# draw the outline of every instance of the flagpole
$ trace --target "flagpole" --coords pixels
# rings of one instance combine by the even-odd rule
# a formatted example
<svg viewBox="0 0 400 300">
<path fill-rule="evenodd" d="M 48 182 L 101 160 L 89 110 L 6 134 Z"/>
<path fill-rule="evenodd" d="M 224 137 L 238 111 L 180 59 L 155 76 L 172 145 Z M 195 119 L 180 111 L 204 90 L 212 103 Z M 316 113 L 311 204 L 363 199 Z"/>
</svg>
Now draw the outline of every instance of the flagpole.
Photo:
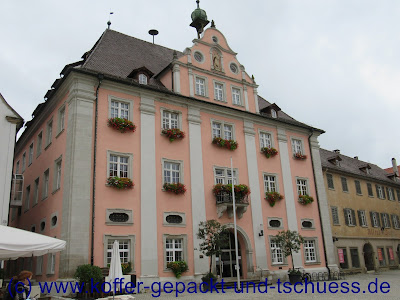
<svg viewBox="0 0 400 300">
<path fill-rule="evenodd" d="M 231 157 L 231 169 L 232 187 L 232 191 L 233 207 L 234 227 L 235 248 L 236 263 L 237 281 L 237 290 L 240 290 L 240 271 L 239 266 L 238 247 L 237 231 L 236 216 L 236 203 L 235 198 L 234 183 L 234 179 L 233 164 L 232 155 Z"/>
</svg>

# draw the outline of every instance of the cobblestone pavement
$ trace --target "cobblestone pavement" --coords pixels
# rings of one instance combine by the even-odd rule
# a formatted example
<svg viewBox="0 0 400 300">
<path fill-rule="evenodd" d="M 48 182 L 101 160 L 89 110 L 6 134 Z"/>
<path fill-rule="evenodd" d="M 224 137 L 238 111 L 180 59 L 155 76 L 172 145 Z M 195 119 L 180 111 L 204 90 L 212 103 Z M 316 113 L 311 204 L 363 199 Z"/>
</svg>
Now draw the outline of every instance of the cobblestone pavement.
<svg viewBox="0 0 400 300">
<path fill-rule="evenodd" d="M 159 296 L 158 299 L 177 299 L 183 300 L 210 299 L 210 300 L 225 299 L 233 300 L 240 299 L 249 299 L 253 300 L 264 299 L 341 299 L 400 299 L 400 270 L 392 270 L 383 272 L 371 274 L 364 274 L 350 275 L 346 276 L 345 280 L 320 282 L 314 283 L 315 293 L 310 292 L 310 284 L 308 287 L 308 293 L 296 293 L 293 291 L 290 293 L 284 293 L 284 291 L 288 292 L 288 289 L 281 285 L 280 287 L 281 293 L 279 293 L 277 283 L 268 287 L 267 293 L 253 293 L 253 288 L 250 289 L 248 293 L 238 294 L 232 290 L 228 290 L 223 293 L 220 289 L 218 295 L 214 290 L 212 294 L 208 293 L 204 294 L 199 292 L 191 294 L 187 293 L 179 294 L 177 298 L 174 292 L 170 294 L 163 293 L 159 294 L 150 292 L 134 295 L 136 299 L 157 299 L 156 296 Z M 323 291 L 326 284 L 326 293 L 317 293 L 317 286 L 319 291 Z M 337 293 L 333 293 L 329 292 L 329 285 L 332 292 L 337 291 Z M 265 291 L 265 287 L 261 286 L 261 291 Z M 358 293 L 352 293 L 352 290 L 359 291 Z M 341 292 L 341 290 L 348 291 L 348 293 Z M 287 284 L 287 287 L 293 287 Z"/>
</svg>

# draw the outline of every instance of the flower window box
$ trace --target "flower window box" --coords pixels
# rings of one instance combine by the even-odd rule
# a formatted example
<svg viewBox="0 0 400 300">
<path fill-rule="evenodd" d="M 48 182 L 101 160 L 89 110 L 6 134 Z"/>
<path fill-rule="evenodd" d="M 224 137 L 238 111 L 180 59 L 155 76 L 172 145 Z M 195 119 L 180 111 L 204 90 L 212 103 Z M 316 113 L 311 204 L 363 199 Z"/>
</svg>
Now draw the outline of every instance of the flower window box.
<svg viewBox="0 0 400 300">
<path fill-rule="evenodd" d="M 315 202 L 314 201 L 313 197 L 312 197 L 308 195 L 299 195 L 299 197 L 298 202 L 303 205 L 307 205 L 313 203 L 311 202 Z"/>
<path fill-rule="evenodd" d="M 130 189 L 134 187 L 134 184 L 131 179 L 127 178 L 113 177 L 109 177 L 107 180 L 107 185 L 114 187 L 118 189 Z"/>
<path fill-rule="evenodd" d="M 233 202 L 232 195 L 232 185 L 230 184 L 222 185 L 224 184 L 216 184 L 213 188 L 213 193 L 216 197 L 217 199 L 217 203 L 229 202 Z M 247 203 L 247 199 L 249 194 L 251 193 L 250 189 L 247 185 L 243 184 L 238 184 L 240 185 L 234 185 L 235 199 L 235 200 L 239 202 Z"/>
<path fill-rule="evenodd" d="M 170 142 L 172 142 L 177 139 L 182 139 L 185 137 L 185 133 L 179 129 L 177 128 L 173 128 L 175 129 L 164 129 L 162 130 L 162 134 L 169 138 Z"/>
<path fill-rule="evenodd" d="M 165 191 L 177 194 L 183 194 L 186 192 L 186 188 L 184 184 L 180 183 L 164 183 L 163 188 Z"/>
<path fill-rule="evenodd" d="M 278 201 L 283 199 L 284 197 L 277 192 L 266 192 L 266 198 L 265 198 L 271 207 L 273 207 L 276 203 Z"/>
<path fill-rule="evenodd" d="M 278 153 L 278 151 L 274 148 L 263 147 L 262 149 L 261 147 L 261 152 L 264 153 L 264 154 L 266 157 L 267 158 L 273 157 L 277 155 Z"/>
<path fill-rule="evenodd" d="M 233 140 L 229 140 L 223 139 L 219 137 L 215 137 L 212 142 L 212 144 L 214 144 L 220 147 L 229 149 L 230 150 L 234 150 L 238 148 L 238 144 L 237 142 Z"/>
<path fill-rule="evenodd" d="M 307 156 L 303 154 L 298 152 L 299 153 L 295 153 L 293 156 L 295 159 L 300 160 L 304 160 L 308 157 Z"/>
<path fill-rule="evenodd" d="M 136 125 L 132 124 L 134 123 L 130 121 L 127 119 L 121 118 L 115 117 L 117 118 L 112 118 L 108 119 L 108 126 L 114 129 L 118 130 L 122 133 L 129 132 L 135 132 L 136 128 Z"/>
</svg>

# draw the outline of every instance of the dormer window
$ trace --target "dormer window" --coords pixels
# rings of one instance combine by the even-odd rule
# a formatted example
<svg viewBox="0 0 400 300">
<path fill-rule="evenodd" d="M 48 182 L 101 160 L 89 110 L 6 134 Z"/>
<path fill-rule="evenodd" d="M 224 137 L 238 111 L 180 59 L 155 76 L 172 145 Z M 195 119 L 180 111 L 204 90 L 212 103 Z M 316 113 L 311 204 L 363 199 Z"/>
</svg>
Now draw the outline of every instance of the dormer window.
<svg viewBox="0 0 400 300">
<path fill-rule="evenodd" d="M 273 109 L 271 109 L 271 114 L 272 118 L 277 118 L 277 112 Z"/>
<path fill-rule="evenodd" d="M 371 174 L 371 166 L 369 164 L 365 164 L 367 165 L 364 165 L 360 167 L 359 166 L 359 170 L 360 170 L 369 175 Z"/>
<path fill-rule="evenodd" d="M 147 80 L 148 82 L 147 76 L 142 73 L 140 73 L 138 79 L 139 77 L 139 83 L 142 84 L 147 85 Z"/>
<path fill-rule="evenodd" d="M 330 158 L 328 158 L 328 161 L 333 164 L 339 167 L 341 166 L 341 163 L 340 163 L 342 159 L 341 158 L 339 155 L 335 155 L 337 156 L 334 156 Z"/>
</svg>

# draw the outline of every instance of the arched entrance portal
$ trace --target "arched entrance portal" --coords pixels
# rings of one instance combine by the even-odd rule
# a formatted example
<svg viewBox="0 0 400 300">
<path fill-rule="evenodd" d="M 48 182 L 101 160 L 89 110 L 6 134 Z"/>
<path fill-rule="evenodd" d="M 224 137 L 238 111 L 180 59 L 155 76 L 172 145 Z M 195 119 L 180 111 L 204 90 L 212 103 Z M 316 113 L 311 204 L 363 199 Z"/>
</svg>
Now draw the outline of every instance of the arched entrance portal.
<svg viewBox="0 0 400 300">
<path fill-rule="evenodd" d="M 216 258 L 216 273 L 222 278 L 237 278 L 236 261 L 235 244 L 233 224 L 225 224 L 229 231 L 229 241 L 224 249 L 222 249 L 222 254 Z M 239 271 L 240 277 L 244 278 L 248 278 L 248 272 L 253 272 L 253 260 L 252 256 L 253 252 L 251 248 L 251 244 L 249 239 L 245 231 L 241 227 L 237 226 L 238 243 Z"/>
<path fill-rule="evenodd" d="M 365 265 L 367 269 L 367 271 L 374 270 L 374 262 L 373 249 L 371 244 L 367 243 L 366 243 L 363 248 L 364 257 Z"/>
</svg>

